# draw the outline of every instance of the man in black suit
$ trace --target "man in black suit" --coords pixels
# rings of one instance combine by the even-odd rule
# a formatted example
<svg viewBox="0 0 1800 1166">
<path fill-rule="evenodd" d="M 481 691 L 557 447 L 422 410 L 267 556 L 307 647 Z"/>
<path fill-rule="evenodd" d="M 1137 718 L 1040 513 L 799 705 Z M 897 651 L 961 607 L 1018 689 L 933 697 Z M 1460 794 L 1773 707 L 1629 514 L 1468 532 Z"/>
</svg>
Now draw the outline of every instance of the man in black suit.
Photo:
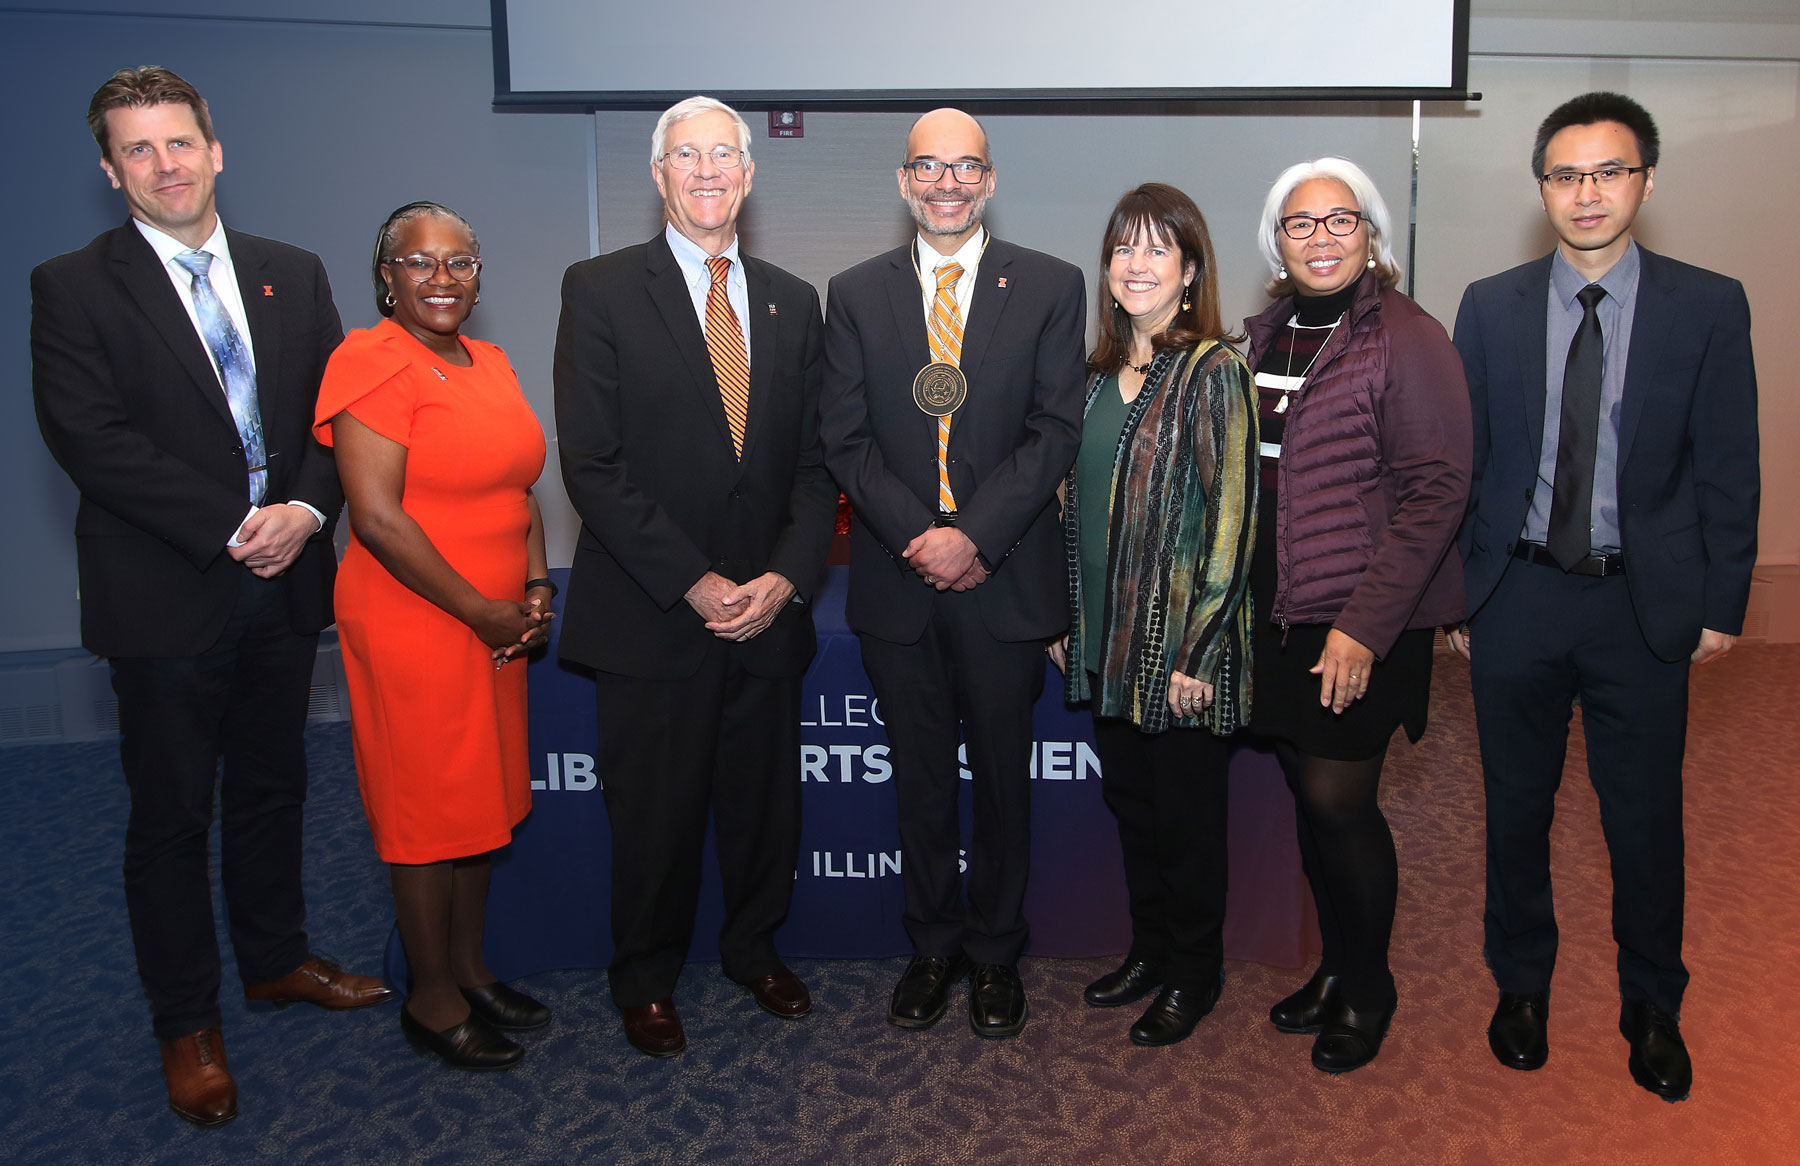
<svg viewBox="0 0 1800 1166">
<path fill-rule="evenodd" d="M 1590 777 L 1596 790 L 1612 864 L 1614 929 L 1629 1069 L 1637 1083 L 1671 1101 L 1687 1096 L 1693 1071 L 1677 1022 L 1688 975 L 1680 958 L 1684 885 L 1681 804 L 1689 666 L 1723 657 L 1740 633 L 1755 559 L 1759 484 L 1756 393 L 1747 299 L 1738 281 L 1654 254 L 1633 242 L 1631 225 L 1654 185 L 1659 139 L 1651 116 L 1629 97 L 1599 91 L 1574 98 L 1551 113 L 1539 128 L 1532 163 L 1558 248 L 1548 256 L 1469 286 L 1454 330 L 1473 400 L 1475 475 L 1461 541 L 1470 618 L 1451 641 L 1470 659 L 1487 801 L 1486 957 L 1501 993 L 1488 1041 L 1503 1066 L 1535 1070 L 1547 1060 L 1547 1002 L 1557 943 L 1549 869 L 1549 834 L 1573 701 L 1581 703 Z"/>
<path fill-rule="evenodd" d="M 124 197 L 133 220 L 32 271 L 33 391 L 44 440 L 81 493 L 76 525 L 83 645 L 111 661 L 131 808 L 124 868 L 128 908 L 141 977 L 152 1008 L 172 1109 L 197 1125 L 219 1125 L 236 1115 L 236 1092 L 220 1041 L 220 976 L 208 867 L 208 836 L 221 757 L 221 868 L 238 970 L 250 1000 L 352 1008 L 380 1002 L 392 993 L 376 979 L 348 974 L 308 951 L 300 868 L 306 775 L 304 735 L 318 631 L 330 623 L 335 558 L 328 528 L 342 501 L 332 462 L 310 433 L 318 381 L 341 332 L 323 266 L 307 251 L 222 228 L 214 204 L 214 178 L 223 163 L 205 103 L 185 81 L 164 69 L 148 67 L 120 71 L 96 92 L 88 110 L 103 169 Z"/>
<path fill-rule="evenodd" d="M 649 242 L 576 264 L 566 272 L 554 367 L 558 436 L 566 491 L 582 520 L 561 632 L 561 657 L 596 670 L 601 771 L 612 836 L 612 993 L 631 1044 L 652 1057 L 675 1055 L 686 1043 L 672 995 L 692 936 L 701 876 L 701 853 L 710 808 L 726 901 L 726 920 L 719 939 L 723 969 L 773 1015 L 795 1019 L 811 1010 L 807 988 L 783 965 L 772 938 L 790 903 L 800 830 L 800 683 L 816 647 L 809 602 L 832 534 L 836 498 L 817 439 L 822 340 L 817 294 L 806 282 L 739 251 L 735 222 L 754 175 L 748 128 L 734 110 L 697 96 L 667 109 L 653 132 L 651 173 L 665 204 L 667 227 Z"/>
<path fill-rule="evenodd" d="M 823 421 L 828 462 L 855 507 L 847 614 L 883 710 L 895 770 L 906 904 L 904 923 L 916 953 L 893 994 L 887 1019 L 902 1028 L 926 1028 L 943 1016 L 952 984 L 971 968 L 970 1021 L 981 1037 L 1012 1037 L 1024 1028 L 1028 1009 L 1016 968 L 1028 934 L 1022 903 L 1029 866 L 1031 710 L 1044 682 L 1044 645 L 1067 624 L 1056 489 L 1077 453 L 1081 423 L 1085 297 L 1080 271 L 1064 261 L 991 238 L 981 218 L 997 182 L 984 130 L 962 111 L 940 108 L 915 122 L 896 177 L 920 231 L 915 239 L 836 276 L 829 288 Z M 965 741 L 975 806 L 965 902 L 958 818 L 959 741 Z"/>
</svg>

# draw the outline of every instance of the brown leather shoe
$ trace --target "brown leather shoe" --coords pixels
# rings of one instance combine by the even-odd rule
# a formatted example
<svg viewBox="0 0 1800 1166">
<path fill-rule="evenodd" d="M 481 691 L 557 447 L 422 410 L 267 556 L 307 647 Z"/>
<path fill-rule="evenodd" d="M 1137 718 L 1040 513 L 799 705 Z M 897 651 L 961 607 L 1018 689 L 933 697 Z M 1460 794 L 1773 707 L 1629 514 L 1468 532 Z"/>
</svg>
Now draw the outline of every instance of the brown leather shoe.
<svg viewBox="0 0 1800 1166">
<path fill-rule="evenodd" d="M 669 1057 L 680 1053 L 685 1047 L 685 1034 L 671 998 L 666 997 L 651 1004 L 622 1008 L 624 1028 L 628 1041 L 641 1052 L 653 1057 Z"/>
<path fill-rule="evenodd" d="M 393 990 L 380 978 L 346 973 L 338 965 L 315 954 L 310 956 L 299 968 L 277 980 L 245 987 L 245 999 L 271 1003 L 279 1007 L 295 1003 L 310 1003 L 329 1010 L 353 1010 L 381 1003 L 394 996 Z"/>
<path fill-rule="evenodd" d="M 171 1109 L 182 1118 L 200 1127 L 216 1127 L 231 1121 L 237 1114 L 237 1087 L 228 1069 L 220 1030 L 215 1028 L 199 1031 L 159 1045 Z"/>
<path fill-rule="evenodd" d="M 804 983 L 785 967 L 776 972 L 762 977 L 746 985 L 758 1005 L 766 1012 L 785 1019 L 794 1019 L 809 1013 L 812 1006 L 809 993 Z"/>
</svg>

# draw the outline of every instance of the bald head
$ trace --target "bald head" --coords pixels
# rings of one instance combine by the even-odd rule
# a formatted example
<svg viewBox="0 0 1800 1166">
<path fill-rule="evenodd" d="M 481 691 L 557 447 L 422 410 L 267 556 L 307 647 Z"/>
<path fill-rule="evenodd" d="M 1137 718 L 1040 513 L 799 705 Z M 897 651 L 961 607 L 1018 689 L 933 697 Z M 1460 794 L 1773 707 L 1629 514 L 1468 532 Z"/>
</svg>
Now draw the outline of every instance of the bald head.
<svg viewBox="0 0 1800 1166">
<path fill-rule="evenodd" d="M 939 108 L 923 115 L 915 122 L 907 138 L 906 153 L 897 175 L 900 189 L 926 242 L 943 254 L 952 255 L 979 230 L 985 205 L 997 185 L 985 132 L 975 119 L 957 108 Z M 943 163 L 935 176 L 922 177 L 912 166 L 919 162 Z M 974 164 L 963 167 L 970 172 L 959 179 L 953 168 L 960 164 Z"/>
<path fill-rule="evenodd" d="M 949 161 L 965 156 L 972 160 L 990 162 L 987 135 L 977 120 L 962 110 L 950 107 L 942 107 L 922 115 L 914 124 L 909 132 L 906 144 L 905 162 L 922 157 L 934 157 Z M 947 155 L 921 147 L 921 142 L 960 147 L 956 155 Z"/>
</svg>

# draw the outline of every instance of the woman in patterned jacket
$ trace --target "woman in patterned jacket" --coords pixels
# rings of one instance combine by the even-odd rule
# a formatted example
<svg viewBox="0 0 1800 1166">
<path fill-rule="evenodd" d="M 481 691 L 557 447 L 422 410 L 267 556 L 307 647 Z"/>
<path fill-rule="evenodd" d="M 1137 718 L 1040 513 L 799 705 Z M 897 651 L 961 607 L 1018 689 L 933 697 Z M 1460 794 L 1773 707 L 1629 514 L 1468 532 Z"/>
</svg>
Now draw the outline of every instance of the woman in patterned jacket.
<svg viewBox="0 0 1800 1166">
<path fill-rule="evenodd" d="M 1252 378 L 1222 325 L 1212 246 L 1202 214 L 1185 193 L 1151 182 L 1126 193 L 1114 209 L 1103 238 L 1099 341 L 1091 359 L 1081 451 L 1065 485 L 1064 526 L 1068 551 L 1071 632 L 1051 648 L 1071 703 L 1091 703 L 1106 802 L 1118 821 L 1134 935 L 1123 966 L 1087 987 L 1083 998 L 1096 1007 L 1121 1006 L 1156 991 L 1155 999 L 1128 1033 L 1137 1045 L 1164 1045 L 1183 1040 L 1218 1001 L 1222 982 L 1229 735 L 1248 720 L 1250 699 L 1248 573 L 1254 528 L 1258 434 Z"/>
</svg>

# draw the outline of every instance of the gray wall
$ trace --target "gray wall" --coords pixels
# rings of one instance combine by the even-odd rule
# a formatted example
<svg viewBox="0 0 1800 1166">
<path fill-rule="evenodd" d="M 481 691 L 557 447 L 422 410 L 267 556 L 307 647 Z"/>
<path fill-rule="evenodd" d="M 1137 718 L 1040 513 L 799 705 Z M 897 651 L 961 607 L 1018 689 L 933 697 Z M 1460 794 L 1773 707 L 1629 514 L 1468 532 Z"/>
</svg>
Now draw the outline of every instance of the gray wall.
<svg viewBox="0 0 1800 1166">
<path fill-rule="evenodd" d="M 262 7 L 224 0 L 163 0 L 110 0 L 111 15 L 50 15 L 0 0 L 0 43 L 8 47 L 0 92 L 22 116 L 14 158 L 26 160 L 4 203 L 15 231 L 0 270 L 0 538 L 0 653 L 73 647 L 78 641 L 72 536 L 74 491 L 43 449 L 30 408 L 27 271 L 44 258 L 79 246 L 125 217 L 82 121 L 91 90 L 121 64 L 162 63 L 186 75 L 211 99 L 225 156 L 220 212 L 232 226 L 306 245 L 326 260 L 347 327 L 373 323 L 367 263 L 373 229 L 390 208 L 419 196 L 449 202 L 476 223 L 487 264 L 483 301 L 469 330 L 506 348 L 547 431 L 552 428 L 549 377 L 561 271 L 570 261 L 645 239 L 658 228 L 659 206 L 646 169 L 652 114 L 521 114 L 494 112 L 487 4 L 480 0 L 298 1 L 281 21 L 234 15 Z M 1756 316 L 1765 452 L 1764 563 L 1800 562 L 1800 403 L 1800 334 L 1783 324 L 1800 313 L 1800 288 L 1769 261 L 1765 204 L 1800 188 L 1800 23 L 1791 0 L 1720 0 L 1695 17 L 1703 0 L 1584 0 L 1565 21 L 1505 0 L 1476 0 L 1471 80 L 1484 102 L 1426 109 L 1422 133 L 1418 286 L 1420 301 L 1448 325 L 1467 280 L 1538 255 L 1551 246 L 1525 162 L 1534 123 L 1561 98 L 1593 86 L 1621 87 L 1645 100 L 1663 123 L 1665 143 L 1656 194 L 1640 221 L 1645 244 L 1745 280 Z M 1148 178 L 1173 182 L 1195 196 L 1213 228 L 1228 318 L 1262 306 L 1252 230 L 1266 185 L 1286 163 L 1328 152 L 1348 153 L 1371 170 L 1404 229 L 1411 132 L 1410 106 L 1371 104 L 1230 106 L 1161 115 L 987 117 L 1001 181 L 988 219 L 997 233 L 1095 270 L 1098 229 L 1118 192 Z M 812 112 L 801 141 L 756 139 L 758 174 L 743 220 L 746 247 L 816 282 L 909 234 L 892 178 L 910 114 Z M 539 493 L 549 520 L 552 564 L 567 564 L 576 524 L 560 489 L 553 450 Z"/>
<path fill-rule="evenodd" d="M 540 416 L 550 418 L 550 359 L 559 304 L 557 272 L 590 252 L 591 120 L 582 116 L 493 113 L 491 51 L 487 29 L 200 18 L 62 16 L 0 11 L 0 44 L 6 45 L 7 68 L 0 69 L 0 103 L 15 112 L 15 158 L 28 160 L 5 196 L 10 244 L 0 256 L 0 490 L 0 523 L 7 551 L 0 558 L 0 652 L 71 647 L 79 641 L 72 527 L 76 493 L 41 445 L 29 394 L 29 269 L 47 257 L 77 248 L 126 217 L 123 202 L 104 177 L 84 119 L 91 92 L 116 68 L 150 62 L 174 68 L 208 97 L 225 160 L 218 187 L 220 215 L 232 227 L 297 243 L 322 255 L 347 329 L 376 322 L 368 265 L 375 231 L 390 209 L 419 197 L 446 201 L 476 224 L 488 262 L 483 299 L 469 330 L 506 348 Z M 307 0 L 327 21 L 368 11 L 369 4 Z M 440 7 L 486 25 L 487 4 L 456 0 Z M 386 17 L 417 19 L 425 4 L 388 4 Z"/>
</svg>

